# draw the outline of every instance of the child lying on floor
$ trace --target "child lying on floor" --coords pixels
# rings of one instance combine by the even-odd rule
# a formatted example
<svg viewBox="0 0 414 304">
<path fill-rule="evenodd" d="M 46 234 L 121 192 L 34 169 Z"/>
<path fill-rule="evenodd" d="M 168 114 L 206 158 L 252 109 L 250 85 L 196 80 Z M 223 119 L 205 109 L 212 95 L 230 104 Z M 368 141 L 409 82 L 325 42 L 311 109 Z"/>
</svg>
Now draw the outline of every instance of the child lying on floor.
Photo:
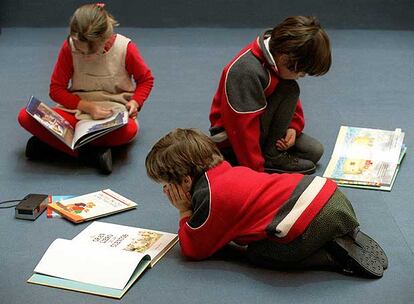
<svg viewBox="0 0 414 304">
<path fill-rule="evenodd" d="M 153 146 L 146 159 L 146 167 L 149 177 L 163 186 L 163 191 L 173 206 L 179 210 L 180 217 L 178 234 L 183 255 L 196 260 L 206 259 L 232 241 L 240 245 L 247 245 L 246 255 L 251 262 L 262 266 L 279 269 L 302 268 L 328 268 L 347 273 L 377 278 L 382 276 L 388 265 L 387 257 L 379 245 L 367 235 L 359 230 L 359 224 L 351 204 L 333 181 L 322 177 L 297 174 L 272 174 L 257 172 L 245 167 L 232 167 L 223 158 L 215 144 L 206 135 L 195 129 L 175 129 L 163 137 Z"/>
</svg>

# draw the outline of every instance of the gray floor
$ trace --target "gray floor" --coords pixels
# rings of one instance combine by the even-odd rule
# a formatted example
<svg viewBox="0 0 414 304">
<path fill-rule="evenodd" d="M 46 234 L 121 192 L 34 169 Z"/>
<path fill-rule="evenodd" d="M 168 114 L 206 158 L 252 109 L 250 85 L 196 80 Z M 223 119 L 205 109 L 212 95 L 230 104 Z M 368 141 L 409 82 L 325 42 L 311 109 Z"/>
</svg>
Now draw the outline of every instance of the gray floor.
<svg viewBox="0 0 414 304">
<path fill-rule="evenodd" d="M 320 271 L 297 272 L 291 273 L 258 269 L 240 262 L 218 258 L 201 262 L 189 262 L 181 259 L 178 245 L 152 269 L 146 272 L 124 297 L 122 303 L 332 303 L 414 303 L 414 290 L 412 284 L 414 277 L 414 233 L 412 186 L 414 167 L 412 156 L 414 102 L 413 71 L 414 32 L 338 30 L 329 31 L 333 47 L 333 65 L 329 74 L 320 78 L 306 78 L 300 81 L 301 95 L 307 121 L 306 132 L 319 138 L 327 148 L 316 174 L 322 174 L 331 154 L 340 125 L 346 125 L 390 129 L 400 127 L 407 132 L 405 141 L 409 150 L 392 192 L 381 192 L 352 189 L 343 189 L 354 204 L 363 229 L 377 239 L 387 251 L 390 261 L 389 269 L 381 280 L 369 280 Z M 138 140 L 125 151 L 118 151 L 113 174 L 109 176 L 101 176 L 92 168 L 84 167 L 68 159 L 37 162 L 26 161 L 24 150 L 29 134 L 19 127 L 16 117 L 18 111 L 32 94 L 48 102 L 49 79 L 59 47 L 66 35 L 66 29 L 4 28 L 0 38 L 1 143 L 0 158 L 1 200 L 21 198 L 28 193 L 79 194 L 110 188 L 136 201 L 139 209 L 105 218 L 109 222 L 175 232 L 177 228 L 177 214 L 162 195 L 160 187 L 147 178 L 143 167 L 146 154 L 155 140 L 174 127 L 196 127 L 207 131 L 209 107 L 218 82 L 222 67 L 246 44 L 255 38 L 262 29 L 140 29 L 126 28 L 118 30 L 136 41 L 155 76 L 155 87 L 139 117 L 142 129 Z M 63 219 L 48 219 L 43 215 L 34 222 L 14 219 L 13 209 L 0 210 L 0 298 L 2 303 L 108 303 L 114 301 L 100 297 L 45 287 L 30 285 L 25 282 L 50 243 L 58 237 L 70 239 L 85 228 L 87 224 L 73 225 Z"/>
</svg>

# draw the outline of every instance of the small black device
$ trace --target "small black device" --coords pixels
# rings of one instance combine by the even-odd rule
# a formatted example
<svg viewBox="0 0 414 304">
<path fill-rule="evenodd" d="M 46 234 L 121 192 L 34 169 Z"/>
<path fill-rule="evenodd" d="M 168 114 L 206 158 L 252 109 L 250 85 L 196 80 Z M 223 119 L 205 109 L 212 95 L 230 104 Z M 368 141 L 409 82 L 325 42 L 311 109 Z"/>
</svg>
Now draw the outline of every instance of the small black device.
<svg viewBox="0 0 414 304">
<path fill-rule="evenodd" d="M 48 195 L 42 194 L 28 194 L 15 208 L 15 217 L 19 219 L 34 220 L 46 209 L 48 202 Z"/>
</svg>

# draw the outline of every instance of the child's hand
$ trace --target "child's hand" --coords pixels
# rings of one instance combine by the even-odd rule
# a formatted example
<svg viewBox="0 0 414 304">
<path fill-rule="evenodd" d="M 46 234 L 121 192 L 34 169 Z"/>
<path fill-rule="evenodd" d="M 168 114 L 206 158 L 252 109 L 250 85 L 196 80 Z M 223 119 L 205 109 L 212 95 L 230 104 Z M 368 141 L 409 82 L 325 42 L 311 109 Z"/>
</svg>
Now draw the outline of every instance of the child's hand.
<svg viewBox="0 0 414 304">
<path fill-rule="evenodd" d="M 287 129 L 285 138 L 282 138 L 276 141 L 276 148 L 281 151 L 284 151 L 288 149 L 294 145 L 296 140 L 296 130 L 291 128 L 290 128 L 288 129 Z"/>
<path fill-rule="evenodd" d="M 140 107 L 139 107 L 138 103 L 134 100 L 130 100 L 126 105 L 126 107 L 128 111 L 129 117 L 132 117 L 130 118 L 135 119 L 137 117 L 137 113 L 138 113 Z"/>
<path fill-rule="evenodd" d="M 163 191 L 170 201 L 172 205 L 178 209 L 180 213 L 183 213 L 192 210 L 190 193 L 184 191 L 182 186 L 178 185 L 171 184 L 167 184 L 163 186 Z"/>
<path fill-rule="evenodd" d="M 92 102 L 84 100 L 81 100 L 78 105 L 78 109 L 82 111 L 83 112 L 90 114 L 91 116 L 94 120 L 107 118 L 113 114 L 112 108 L 108 108 Z"/>
<path fill-rule="evenodd" d="M 102 119 L 107 118 L 113 114 L 113 112 L 111 108 L 107 108 L 102 106 L 97 105 L 93 105 L 92 110 L 89 114 L 91 115 L 93 119 Z"/>
</svg>

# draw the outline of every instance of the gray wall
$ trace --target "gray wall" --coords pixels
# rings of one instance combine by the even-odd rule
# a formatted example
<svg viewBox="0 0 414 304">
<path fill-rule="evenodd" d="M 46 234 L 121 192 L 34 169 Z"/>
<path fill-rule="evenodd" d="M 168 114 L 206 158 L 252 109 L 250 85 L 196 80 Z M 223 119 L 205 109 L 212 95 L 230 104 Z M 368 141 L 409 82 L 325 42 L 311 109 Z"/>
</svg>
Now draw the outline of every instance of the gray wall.
<svg viewBox="0 0 414 304">
<path fill-rule="evenodd" d="M 288 15 L 317 15 L 326 28 L 348 29 L 379 29 L 414 30 L 414 0 L 259 0 L 255 1 L 249 0 L 150 0 L 143 1 L 122 0 L 106 0 L 107 7 L 124 27 L 272 27 Z M 75 8 L 89 1 L 63 0 L 59 1 L 45 0 L 0 0 L 0 27 L 56 27 L 67 26 L 68 20 Z"/>
</svg>

